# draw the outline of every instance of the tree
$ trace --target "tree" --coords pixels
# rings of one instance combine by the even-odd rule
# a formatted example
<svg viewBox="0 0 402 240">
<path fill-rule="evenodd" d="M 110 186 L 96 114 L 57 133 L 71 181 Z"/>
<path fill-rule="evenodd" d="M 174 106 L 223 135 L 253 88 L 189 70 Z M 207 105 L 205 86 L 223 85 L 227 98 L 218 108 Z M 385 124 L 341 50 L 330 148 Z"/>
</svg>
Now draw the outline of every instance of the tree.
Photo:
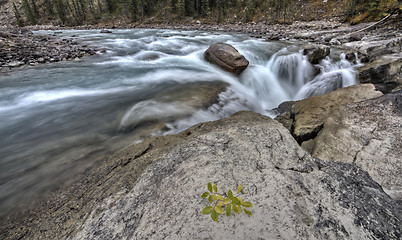
<svg viewBox="0 0 402 240">
<path fill-rule="evenodd" d="M 14 13 L 16 20 L 18 26 L 21 27 L 23 26 L 23 19 L 22 21 L 21 15 L 17 7 L 16 6 L 14 1 L 13 3 L 13 7 Z"/>
</svg>

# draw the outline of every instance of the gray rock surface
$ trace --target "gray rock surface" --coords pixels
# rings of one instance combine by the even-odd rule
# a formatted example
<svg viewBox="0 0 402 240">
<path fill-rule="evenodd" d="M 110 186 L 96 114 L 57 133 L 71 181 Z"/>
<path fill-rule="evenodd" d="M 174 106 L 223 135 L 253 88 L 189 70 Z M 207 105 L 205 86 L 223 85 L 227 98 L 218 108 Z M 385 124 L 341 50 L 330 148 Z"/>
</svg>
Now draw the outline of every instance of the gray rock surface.
<svg viewBox="0 0 402 240">
<path fill-rule="evenodd" d="M 217 65 L 223 69 L 238 75 L 246 69 L 249 65 L 249 61 L 242 55 L 232 46 L 228 44 L 222 43 L 217 43 L 211 45 L 204 54 L 206 60 L 211 63 Z"/>
<path fill-rule="evenodd" d="M 150 139 L 121 151 L 103 163 L 76 186 L 47 202 L 42 209 L 17 219 L 18 223 L 9 220 L 0 225 L 2 239 L 31 238 L 62 239 L 400 239 L 402 235 L 402 206 L 388 196 L 366 172 L 351 164 L 314 159 L 300 148 L 291 135 L 277 121 L 251 112 L 240 112 L 230 117 L 214 122 L 198 124 L 178 135 Z M 243 185 L 243 198 L 253 203 L 251 218 L 244 214 L 232 216 L 220 216 L 220 222 L 216 223 L 207 215 L 199 214 L 208 201 L 200 198 L 208 182 L 215 182 L 221 190 L 235 189 L 238 184 Z"/>
<path fill-rule="evenodd" d="M 378 89 L 385 93 L 389 93 L 393 90 L 402 88 L 402 52 L 396 54 L 386 55 L 380 57 L 376 60 L 370 63 L 368 63 L 358 69 L 359 73 L 358 75 L 358 79 L 360 83 L 371 83 L 375 85 L 377 89 Z"/>
<path fill-rule="evenodd" d="M 366 55 L 371 59 L 369 60 L 374 60 L 378 57 L 384 55 L 396 53 L 400 53 L 402 50 L 402 37 L 394 37 L 396 38 L 380 39 L 382 40 L 376 39 L 378 40 L 372 39 L 367 39 L 360 41 L 347 43 L 343 45 L 347 46 L 345 47 L 356 49 L 357 51 Z"/>
<path fill-rule="evenodd" d="M 388 94 L 378 98 L 357 103 L 354 103 L 343 106 L 333 112 L 330 117 L 325 120 L 324 127 L 315 140 L 313 151 L 313 156 L 326 160 L 337 161 L 356 164 L 366 171 L 394 198 L 401 201 L 402 199 L 402 94 L 402 90 L 391 94 Z"/>
<path fill-rule="evenodd" d="M 324 95 L 311 97 L 297 102 L 293 105 L 292 113 L 294 116 L 294 128 L 293 135 L 299 143 L 315 137 L 322 128 L 324 120 L 326 119 L 333 110 L 344 104 L 354 102 L 362 101 L 368 99 L 377 97 L 382 95 L 382 92 L 376 91 L 374 85 L 370 84 L 362 84 L 339 89 Z"/>
</svg>

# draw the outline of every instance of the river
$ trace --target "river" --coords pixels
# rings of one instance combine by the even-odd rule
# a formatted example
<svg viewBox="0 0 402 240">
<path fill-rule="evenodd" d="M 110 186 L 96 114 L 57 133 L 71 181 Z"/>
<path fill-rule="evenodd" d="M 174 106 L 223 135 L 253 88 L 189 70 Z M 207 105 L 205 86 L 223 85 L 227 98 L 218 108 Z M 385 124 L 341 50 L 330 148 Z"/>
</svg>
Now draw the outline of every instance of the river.
<svg viewBox="0 0 402 240">
<path fill-rule="evenodd" d="M 67 30 L 58 35 L 62 38 L 71 39 L 103 49 L 98 55 L 74 61 L 44 64 L 27 69 L 0 74 L 0 216 L 5 214 L 58 187 L 73 181 L 77 175 L 94 166 L 98 160 L 123 147 L 140 141 L 147 136 L 177 133 L 197 123 L 223 118 L 241 110 L 250 110 L 272 117 L 276 115 L 272 109 L 285 101 L 302 99 L 309 96 L 327 93 L 337 88 L 356 84 L 354 65 L 345 60 L 340 50 L 331 49 L 331 56 L 315 66 L 311 65 L 299 51 L 307 44 L 300 42 L 271 42 L 250 38 L 246 35 L 214 32 L 133 29 L 135 30 L 115 30 L 110 34 L 101 34 L 99 30 Z M 250 61 L 250 66 L 239 76 L 232 75 L 205 61 L 202 55 L 211 43 L 223 42 L 233 45 Z M 53 34 L 53 31 L 38 31 L 34 34 Z M 316 69 L 322 72 L 316 76 Z"/>
</svg>

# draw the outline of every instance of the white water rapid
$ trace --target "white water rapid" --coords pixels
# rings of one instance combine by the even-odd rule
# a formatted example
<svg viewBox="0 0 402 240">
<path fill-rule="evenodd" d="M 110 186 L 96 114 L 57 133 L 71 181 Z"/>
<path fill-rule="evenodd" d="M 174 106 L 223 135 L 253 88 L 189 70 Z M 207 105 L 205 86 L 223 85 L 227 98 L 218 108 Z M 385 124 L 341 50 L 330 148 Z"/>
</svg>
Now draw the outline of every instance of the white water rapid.
<svg viewBox="0 0 402 240">
<path fill-rule="evenodd" d="M 113 34 L 99 34 L 100 30 L 64 31 L 58 36 L 102 48 L 107 51 L 77 61 L 46 64 L 0 75 L 0 216 L 34 197 L 67 182 L 111 152 L 139 141 L 150 135 L 177 133 L 196 123 L 224 118 L 240 110 L 249 110 L 273 117 L 273 109 L 283 102 L 326 93 L 339 88 L 355 84 L 355 66 L 346 60 L 339 50 L 332 48 L 330 56 L 315 66 L 311 65 L 301 53 L 304 43 L 296 42 L 269 42 L 253 39 L 241 34 L 217 33 L 193 31 L 149 30 L 113 30 Z M 224 42 L 232 45 L 250 61 L 250 66 L 239 76 L 228 73 L 205 61 L 202 55 L 211 43 Z M 52 34 L 52 31 L 39 31 L 34 34 Z"/>
</svg>

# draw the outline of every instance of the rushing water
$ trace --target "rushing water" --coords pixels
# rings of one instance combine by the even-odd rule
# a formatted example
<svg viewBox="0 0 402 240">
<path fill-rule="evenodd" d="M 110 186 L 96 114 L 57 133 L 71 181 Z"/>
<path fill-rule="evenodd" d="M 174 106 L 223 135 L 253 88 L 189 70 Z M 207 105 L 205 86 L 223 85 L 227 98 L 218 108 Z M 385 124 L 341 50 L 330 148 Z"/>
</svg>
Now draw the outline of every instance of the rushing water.
<svg viewBox="0 0 402 240">
<path fill-rule="evenodd" d="M 59 184 L 67 182 L 80 172 L 93 165 L 96 160 L 115 150 L 138 141 L 144 136 L 176 133 L 196 123 L 224 118 L 240 110 L 250 110 L 270 116 L 275 115 L 271 110 L 284 101 L 301 99 L 309 96 L 323 94 L 338 88 L 355 84 L 354 66 L 346 60 L 336 49 L 332 49 L 331 58 L 324 59 L 318 66 L 312 66 L 300 52 L 303 43 L 291 42 L 268 42 L 237 34 L 162 30 L 114 30 L 114 34 L 100 34 L 98 30 L 85 31 L 64 31 L 59 37 L 71 38 L 105 49 L 104 53 L 77 61 L 47 64 L 24 70 L 0 75 L 0 215 Z M 248 69 L 239 76 L 232 75 L 204 61 L 203 54 L 209 45 L 217 42 L 226 42 L 236 47 L 250 62 Z M 228 86 L 219 94 L 218 101 L 208 107 L 204 95 L 210 95 L 223 86 Z M 40 31 L 35 34 L 51 34 L 51 31 Z M 317 76 L 316 69 L 322 70 Z"/>
</svg>

